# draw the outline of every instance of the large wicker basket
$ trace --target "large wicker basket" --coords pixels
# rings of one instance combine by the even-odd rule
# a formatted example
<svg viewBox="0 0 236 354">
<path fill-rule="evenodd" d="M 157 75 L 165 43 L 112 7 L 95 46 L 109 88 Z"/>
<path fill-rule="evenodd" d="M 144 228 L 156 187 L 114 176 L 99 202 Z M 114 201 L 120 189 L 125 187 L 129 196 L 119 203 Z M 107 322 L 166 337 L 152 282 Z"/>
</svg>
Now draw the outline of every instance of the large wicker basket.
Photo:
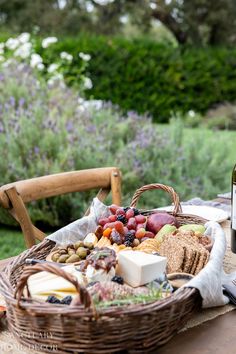
<svg viewBox="0 0 236 354">
<path fill-rule="evenodd" d="M 183 288 L 165 299 L 146 304 L 122 306 L 115 306 L 98 311 L 91 306 L 89 294 L 86 289 L 81 287 L 75 278 L 55 265 L 47 265 L 25 266 L 25 258 L 45 259 L 56 243 L 46 240 L 24 252 L 11 262 L 0 277 L 1 291 L 5 298 L 7 309 L 7 314 L 10 330 L 18 339 L 21 343 L 45 352 L 66 353 L 111 353 L 125 350 L 131 353 L 146 353 L 167 342 L 186 322 L 201 306 L 201 297 L 197 289 L 191 288 Z M 39 302 L 30 298 L 29 291 L 27 299 L 23 297 L 23 291 L 27 284 L 28 277 L 42 270 L 46 270 L 63 277 L 74 284 L 81 298 L 82 306 L 53 305 Z M 174 213 L 180 224 L 193 223 L 203 224 L 207 221 L 195 216 L 182 214 L 178 196 L 173 188 L 160 184 L 151 184 L 137 190 L 130 205 L 134 208 L 140 196 L 144 191 L 152 189 L 161 189 L 171 194 L 174 204 Z M 145 214 L 151 214 L 154 210 L 144 211 Z"/>
</svg>

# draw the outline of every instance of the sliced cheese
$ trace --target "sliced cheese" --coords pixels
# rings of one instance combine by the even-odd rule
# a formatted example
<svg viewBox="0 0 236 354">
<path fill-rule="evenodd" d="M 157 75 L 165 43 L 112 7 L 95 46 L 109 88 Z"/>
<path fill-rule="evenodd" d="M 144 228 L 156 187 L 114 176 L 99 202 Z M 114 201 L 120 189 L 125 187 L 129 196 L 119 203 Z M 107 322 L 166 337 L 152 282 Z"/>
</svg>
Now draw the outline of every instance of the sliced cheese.
<svg viewBox="0 0 236 354">
<path fill-rule="evenodd" d="M 167 261 L 166 257 L 158 256 L 139 251 L 122 251 L 118 253 L 118 262 L 117 273 L 122 276 L 125 282 L 129 285 L 133 287 L 137 287 L 148 283 L 154 280 L 160 276 L 164 272 L 166 268 Z"/>
<path fill-rule="evenodd" d="M 50 295 L 54 295 L 62 298 L 67 295 L 76 295 L 77 293 L 76 288 L 68 281 L 63 278 L 48 272 L 41 272 L 36 274 L 29 277 L 28 282 L 29 290 L 33 298 L 39 298 L 46 299 Z M 76 277 L 81 285 L 84 285 L 84 278 L 81 272 L 77 271 L 73 265 L 69 265 L 64 267 L 63 266 L 63 270 L 70 273 Z"/>
</svg>

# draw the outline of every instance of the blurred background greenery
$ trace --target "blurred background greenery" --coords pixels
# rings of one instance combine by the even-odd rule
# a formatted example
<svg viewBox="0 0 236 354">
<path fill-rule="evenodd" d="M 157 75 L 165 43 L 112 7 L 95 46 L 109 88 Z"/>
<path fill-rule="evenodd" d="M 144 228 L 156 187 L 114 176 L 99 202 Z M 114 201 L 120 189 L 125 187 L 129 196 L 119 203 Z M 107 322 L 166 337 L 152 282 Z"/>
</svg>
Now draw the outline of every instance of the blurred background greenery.
<svg viewBox="0 0 236 354">
<path fill-rule="evenodd" d="M 64 0 L 0 0 L 0 146 L 3 157 L 0 161 L 1 184 L 32 177 L 64 171 L 113 165 L 120 167 L 123 175 L 123 204 L 127 206 L 135 190 L 143 184 L 158 182 L 173 186 L 184 201 L 196 196 L 206 199 L 214 198 L 219 192 L 229 191 L 231 168 L 235 162 L 236 140 L 236 4 L 234 0 Z M 81 216 L 91 202 L 94 193 L 84 193 L 80 195 L 48 199 L 29 206 L 33 221 L 48 232 L 64 225 Z M 1 259 L 18 253 L 24 248 L 21 233 L 10 228 L 15 227 L 14 222 L 1 211 Z M 140 206 L 150 208 L 169 204 L 168 196 L 158 192 L 149 192 L 141 198 Z"/>
</svg>

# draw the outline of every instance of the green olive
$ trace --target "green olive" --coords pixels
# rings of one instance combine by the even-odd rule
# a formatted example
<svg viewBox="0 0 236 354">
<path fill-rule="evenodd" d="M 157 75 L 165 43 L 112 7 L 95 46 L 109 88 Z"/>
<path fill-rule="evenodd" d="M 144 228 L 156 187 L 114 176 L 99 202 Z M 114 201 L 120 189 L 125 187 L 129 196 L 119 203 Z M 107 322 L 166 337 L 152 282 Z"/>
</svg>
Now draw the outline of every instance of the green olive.
<svg viewBox="0 0 236 354">
<path fill-rule="evenodd" d="M 83 247 L 79 247 L 76 252 L 76 253 L 81 259 L 85 259 L 88 253 L 88 249 L 87 249 Z"/>
<path fill-rule="evenodd" d="M 84 245 L 83 241 L 79 240 L 81 241 L 77 241 L 74 245 L 74 247 L 76 250 L 80 247 L 83 247 Z"/>
<path fill-rule="evenodd" d="M 76 253 L 76 250 L 74 249 L 68 249 L 68 253 L 70 256 Z"/>
<path fill-rule="evenodd" d="M 65 249 L 59 249 L 58 252 L 61 256 L 62 255 L 67 254 L 67 250 Z"/>
<path fill-rule="evenodd" d="M 64 254 L 60 256 L 57 261 L 59 263 L 65 263 L 66 261 L 70 256 L 68 254 Z"/>
<path fill-rule="evenodd" d="M 58 258 L 59 260 L 60 254 L 58 253 L 59 252 L 55 253 L 52 255 L 52 261 L 57 262 Z"/>
<path fill-rule="evenodd" d="M 68 259 L 67 257 L 66 263 L 72 263 L 80 261 L 80 257 L 76 254 L 71 255 Z"/>
</svg>

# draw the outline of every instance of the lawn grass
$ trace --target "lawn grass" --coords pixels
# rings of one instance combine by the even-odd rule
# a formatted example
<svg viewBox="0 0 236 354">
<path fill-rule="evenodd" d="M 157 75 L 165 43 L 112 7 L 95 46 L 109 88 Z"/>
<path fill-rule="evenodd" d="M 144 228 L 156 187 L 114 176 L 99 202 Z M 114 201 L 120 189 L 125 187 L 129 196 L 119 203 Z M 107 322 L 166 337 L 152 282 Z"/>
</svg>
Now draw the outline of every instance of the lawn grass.
<svg viewBox="0 0 236 354">
<path fill-rule="evenodd" d="M 0 259 L 2 259 L 18 255 L 19 254 L 26 249 L 26 248 L 22 232 L 19 230 L 14 229 L 12 230 L 9 228 L 0 227 Z"/>
</svg>

